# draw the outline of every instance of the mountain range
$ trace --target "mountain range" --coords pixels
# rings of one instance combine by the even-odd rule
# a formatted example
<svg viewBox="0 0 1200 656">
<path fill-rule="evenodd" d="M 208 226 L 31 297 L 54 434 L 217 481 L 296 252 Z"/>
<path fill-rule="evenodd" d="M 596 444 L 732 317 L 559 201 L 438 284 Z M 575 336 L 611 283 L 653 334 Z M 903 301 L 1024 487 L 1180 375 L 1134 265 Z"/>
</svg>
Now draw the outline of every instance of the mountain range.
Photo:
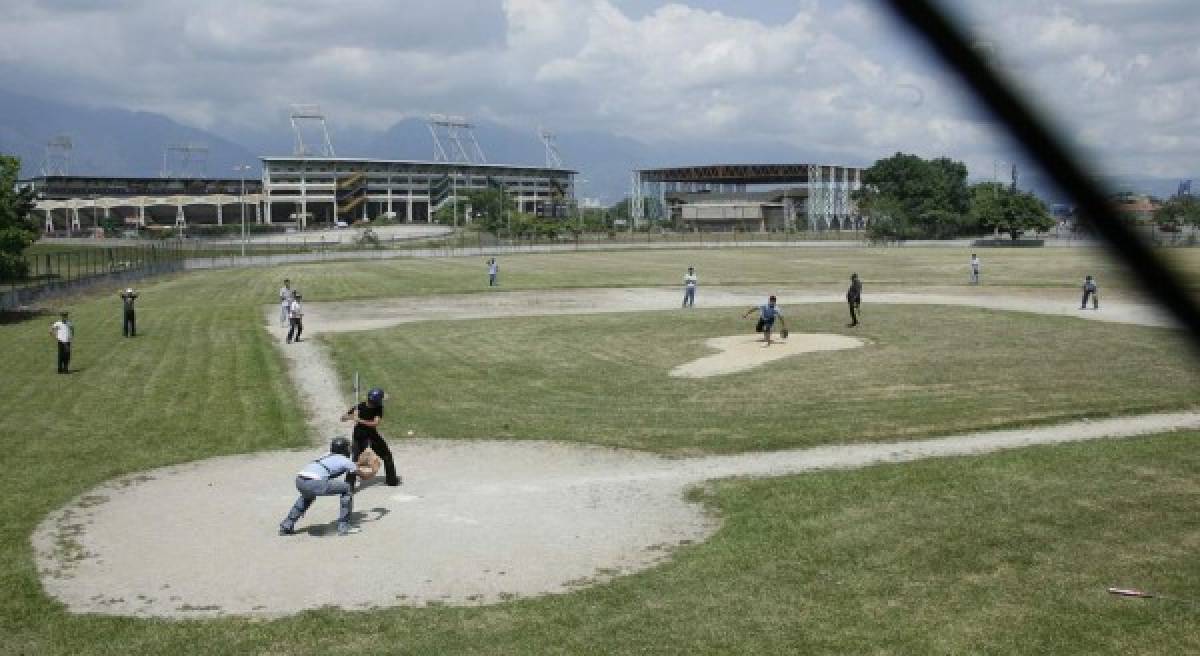
<svg viewBox="0 0 1200 656">
<path fill-rule="evenodd" d="M 228 134 L 187 126 L 161 114 L 47 100 L 0 89 L 0 152 L 21 158 L 23 178 L 41 175 L 48 142 L 61 134 L 71 138 L 70 175 L 157 176 L 165 170 L 212 177 L 237 177 L 234 166 L 251 164 L 250 177 L 259 175 L 259 156 L 292 154 L 294 138 L 291 127 L 284 119 L 277 128 Z M 564 167 L 578 171 L 579 196 L 611 205 L 630 192 L 630 172 L 637 168 L 725 163 L 822 161 L 854 166 L 869 166 L 873 160 L 845 161 L 845 155 L 813 144 L 802 151 L 781 141 L 757 142 L 716 138 L 649 144 L 627 137 L 595 131 L 558 132 L 555 139 Z M 329 130 L 334 150 L 340 157 L 433 160 L 433 139 L 424 120 L 407 118 L 380 132 L 331 122 Z M 540 166 L 546 165 L 546 152 L 534 125 L 525 130 L 490 122 L 476 122 L 474 133 L 489 163 Z M 1163 196 L 1171 196 L 1178 181 L 1153 178 L 1121 178 L 1112 180 L 1112 187 Z M 1062 200 L 1042 176 L 1023 166 L 1020 187 L 1033 190 L 1051 203 Z M 206 157 L 186 161 L 180 152 L 167 152 L 168 145 L 193 144 L 207 148 Z"/>
</svg>

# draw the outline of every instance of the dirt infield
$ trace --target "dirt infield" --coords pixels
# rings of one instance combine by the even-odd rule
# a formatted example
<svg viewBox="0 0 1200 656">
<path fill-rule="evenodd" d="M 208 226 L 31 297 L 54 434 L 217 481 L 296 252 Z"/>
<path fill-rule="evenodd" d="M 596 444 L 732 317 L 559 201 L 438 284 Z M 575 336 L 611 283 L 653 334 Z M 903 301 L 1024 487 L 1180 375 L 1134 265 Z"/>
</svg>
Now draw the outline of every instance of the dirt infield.
<svg viewBox="0 0 1200 656">
<path fill-rule="evenodd" d="M 861 347 L 865 342 L 861 339 L 839 335 L 806 333 L 808 334 L 793 333 L 786 339 L 776 338 L 771 345 L 767 345 L 760 335 L 739 335 L 706 339 L 706 346 L 719 352 L 676 367 L 669 372 L 669 376 L 685 378 L 701 378 L 736 373 L 754 368 L 773 361 L 810 352 L 836 350 Z"/>
<path fill-rule="evenodd" d="M 393 446 L 405 485 L 395 488 L 373 483 L 355 496 L 355 508 L 362 533 L 345 537 L 333 535 L 336 501 L 320 498 L 291 537 L 276 536 L 276 527 L 295 497 L 293 474 L 320 449 L 217 458 L 157 470 L 100 485 L 46 518 L 31 537 L 45 590 L 75 612 L 167 617 L 231 615 L 280 616 L 323 605 L 354 609 L 402 605 L 491 603 L 516 597 L 560 593 L 653 566 L 681 545 L 707 539 L 719 523 L 683 497 L 688 486 L 731 475 L 768 476 L 942 456 L 975 454 L 1036 444 L 1132 436 L 1200 426 L 1200 413 L 1176 413 L 911 441 L 743 455 L 677 459 L 599 447 L 511 441 L 397 440 Z M 672 309 L 678 301 L 675 289 L 536 292 L 307 305 L 306 331 L 360 330 L 431 318 L 436 319 Z M 309 340 L 282 349 L 320 441 L 346 430 L 336 419 L 348 400 L 322 348 Z M 1161 325 L 1165 320 L 1144 306 L 1113 304 L 1099 312 L 1077 310 L 1073 302 L 1014 297 L 882 294 L 869 297 L 869 302 L 955 304 Z M 709 306 L 747 307 L 763 296 L 756 290 L 704 290 L 698 300 Z M 841 300 L 835 292 L 779 292 L 783 305 Z M 269 329 L 282 340 L 274 307 L 264 312 Z M 344 585 L 313 585 L 318 570 L 321 579 L 345 581 Z M 754 340 L 752 335 L 720 339 Z"/>
</svg>

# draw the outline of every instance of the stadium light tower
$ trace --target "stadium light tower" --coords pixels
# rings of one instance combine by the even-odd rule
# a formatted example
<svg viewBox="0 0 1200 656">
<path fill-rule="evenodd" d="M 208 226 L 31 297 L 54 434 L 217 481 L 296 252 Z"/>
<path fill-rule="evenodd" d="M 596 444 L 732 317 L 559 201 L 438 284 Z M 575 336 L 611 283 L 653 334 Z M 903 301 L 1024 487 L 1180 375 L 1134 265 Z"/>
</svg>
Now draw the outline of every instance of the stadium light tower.
<svg viewBox="0 0 1200 656">
<path fill-rule="evenodd" d="M 240 195 L 239 199 L 241 222 L 241 257 L 244 258 L 246 254 L 246 241 L 247 239 L 245 217 L 245 173 L 252 168 L 250 165 L 244 164 L 234 165 L 233 169 L 240 173 Z"/>
<path fill-rule="evenodd" d="M 73 146 L 70 136 L 63 134 L 50 139 L 46 145 L 40 174 L 45 177 L 56 176 L 69 176 L 69 169 L 70 157 Z"/>
<path fill-rule="evenodd" d="M 319 105 L 313 104 L 295 104 L 291 106 L 290 120 L 295 136 L 294 155 L 298 157 L 305 157 L 311 155 L 330 158 L 336 157 L 326 122 L 326 118 Z M 313 151 L 304 143 L 302 125 L 318 123 L 322 140 L 319 146 L 320 150 Z"/>
<path fill-rule="evenodd" d="M 441 114 L 429 114 L 427 121 L 427 125 L 433 139 L 435 162 L 457 162 L 471 164 L 487 164 L 486 158 L 475 136 L 474 125 L 461 116 L 449 116 Z"/>
<path fill-rule="evenodd" d="M 555 134 L 539 126 L 538 133 L 541 140 L 545 148 L 545 159 L 547 168 L 563 168 L 563 161 L 557 145 L 557 138 Z"/>
<path fill-rule="evenodd" d="M 199 143 L 177 143 L 168 145 L 164 148 L 162 169 L 159 177 L 166 178 L 203 178 L 206 172 L 209 149 L 206 145 Z"/>
</svg>

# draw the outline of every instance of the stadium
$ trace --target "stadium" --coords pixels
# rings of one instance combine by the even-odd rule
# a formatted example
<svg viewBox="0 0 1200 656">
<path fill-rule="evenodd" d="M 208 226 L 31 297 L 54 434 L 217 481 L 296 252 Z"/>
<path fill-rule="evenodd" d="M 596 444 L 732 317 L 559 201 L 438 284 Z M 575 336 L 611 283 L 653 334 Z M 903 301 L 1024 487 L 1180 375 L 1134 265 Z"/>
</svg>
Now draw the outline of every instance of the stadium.
<svg viewBox="0 0 1200 656">
<path fill-rule="evenodd" d="M 428 121 L 434 160 L 352 158 L 336 156 L 323 113 L 314 105 L 295 105 L 290 116 L 295 141 L 291 156 L 260 156 L 261 179 L 209 178 L 202 174 L 209 149 L 199 144 L 167 144 L 164 149 L 161 177 L 68 176 L 71 140 L 62 136 L 50 141 L 41 176 L 19 183 L 35 192 L 36 206 L 46 233 L 95 231 L 104 222 L 116 221 L 135 227 L 171 226 L 182 232 L 192 225 L 223 225 L 230 214 L 240 222 L 244 208 L 246 222 L 270 225 L 283 224 L 301 229 L 314 225 L 331 226 L 378 219 L 407 223 L 431 223 L 442 207 L 454 208 L 453 224 L 471 221 L 468 195 L 491 188 L 505 192 L 516 210 L 547 218 L 565 218 L 574 202 L 574 177 L 577 172 L 563 167 L 551 134 L 540 131 L 547 152 L 546 167 L 488 163 L 473 133 L 474 126 L 461 117 L 433 114 Z M 244 174 L 250 167 L 237 167 Z"/>
<path fill-rule="evenodd" d="M 649 199 L 640 209 L 646 218 L 665 220 L 677 229 L 691 232 L 716 231 L 769 232 L 795 229 L 820 230 L 858 229 L 864 226 L 850 194 L 861 187 L 862 169 L 852 167 L 810 164 L 738 164 L 646 169 L 634 173 L 634 197 Z"/>
<path fill-rule="evenodd" d="M 36 207 L 47 233 L 88 231 L 110 219 L 137 226 L 168 225 L 183 229 L 190 225 L 217 225 L 240 220 L 240 207 L 244 202 L 247 222 L 259 224 L 291 223 L 302 229 L 314 225 L 385 218 L 407 223 L 429 223 L 437 209 L 456 205 L 466 218 L 466 196 L 472 192 L 492 188 L 504 190 L 514 200 L 517 210 L 545 216 L 564 216 L 573 196 L 572 170 L 554 168 L 420 161 L 341 158 L 262 157 L 262 179 L 170 178 L 81 176 L 42 176 L 23 182 L 37 193 Z"/>
</svg>

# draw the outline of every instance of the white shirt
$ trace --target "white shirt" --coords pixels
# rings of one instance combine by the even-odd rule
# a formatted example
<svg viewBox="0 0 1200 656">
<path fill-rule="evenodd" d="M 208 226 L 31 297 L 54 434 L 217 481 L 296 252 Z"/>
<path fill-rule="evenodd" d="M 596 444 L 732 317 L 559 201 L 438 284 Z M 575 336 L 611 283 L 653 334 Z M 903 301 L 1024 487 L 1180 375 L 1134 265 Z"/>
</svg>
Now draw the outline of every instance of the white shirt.
<svg viewBox="0 0 1200 656">
<path fill-rule="evenodd" d="M 980 270 L 980 260 L 976 257 L 972 257 L 970 263 L 972 269 L 976 270 Z"/>
<path fill-rule="evenodd" d="M 293 300 L 294 289 L 285 286 L 280 288 L 279 293 L 279 297 L 282 303 L 286 304 Z"/>
<path fill-rule="evenodd" d="M 694 274 L 686 274 L 684 277 L 684 282 L 686 287 L 691 288 L 695 288 L 697 284 L 698 280 L 697 276 Z"/>
<path fill-rule="evenodd" d="M 72 338 L 73 329 L 69 321 L 64 321 L 60 320 L 51 325 L 57 340 L 61 342 L 69 343 Z"/>
<path fill-rule="evenodd" d="M 289 309 L 289 318 L 301 318 L 303 314 L 300 300 L 292 300 Z"/>
<path fill-rule="evenodd" d="M 494 275 L 498 273 L 498 266 L 496 262 L 490 262 L 488 270 L 489 275 Z"/>
</svg>

